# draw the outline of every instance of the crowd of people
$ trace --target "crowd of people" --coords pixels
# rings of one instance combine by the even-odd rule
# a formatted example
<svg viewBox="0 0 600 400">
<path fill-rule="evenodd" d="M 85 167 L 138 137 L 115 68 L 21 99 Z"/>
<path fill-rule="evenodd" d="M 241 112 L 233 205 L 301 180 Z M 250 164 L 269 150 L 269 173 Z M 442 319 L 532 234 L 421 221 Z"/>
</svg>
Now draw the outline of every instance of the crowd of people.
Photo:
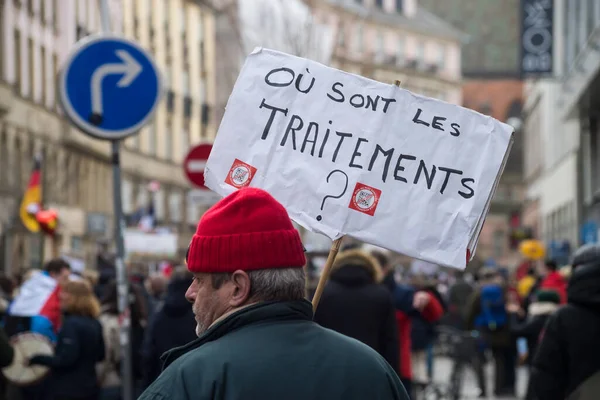
<svg viewBox="0 0 600 400">
<path fill-rule="evenodd" d="M 594 344 L 600 333 L 600 247 L 585 247 L 576 254 L 567 277 L 554 262 L 529 262 L 525 273 L 515 275 L 498 268 L 486 267 L 473 276 L 455 270 L 443 282 L 416 276 L 399 276 L 386 253 L 349 245 L 338 254 L 316 312 L 307 298 L 305 279 L 306 259 L 303 245 L 284 208 L 266 192 L 256 189 L 242 189 L 220 201 L 204 215 L 189 246 L 184 266 L 148 276 L 131 273 L 129 299 L 135 395 L 143 400 L 178 399 L 412 399 L 416 389 L 435 379 L 433 365 L 438 325 L 449 325 L 462 332 L 478 331 L 481 342 L 471 364 L 477 375 L 482 399 L 492 392 L 497 396 L 515 396 L 516 366 L 525 365 L 531 370 L 526 399 L 564 399 L 600 368 L 600 347 Z M 7 337 L 26 331 L 37 332 L 55 345 L 54 354 L 33 354 L 24 363 L 49 367 L 50 373 L 37 383 L 21 388 L 4 380 L 0 389 L 7 399 L 55 400 L 120 399 L 122 387 L 118 292 L 113 273 L 91 273 L 75 276 L 66 260 L 50 260 L 41 271 L 30 271 L 22 285 L 0 278 L 2 322 L 0 333 L 0 367 L 11 365 L 15 353 Z M 39 314 L 23 320 L 12 315 L 11 308 L 34 275 L 56 282 L 57 288 Z M 483 370 L 488 360 L 493 360 L 494 388 L 489 391 Z"/>
</svg>

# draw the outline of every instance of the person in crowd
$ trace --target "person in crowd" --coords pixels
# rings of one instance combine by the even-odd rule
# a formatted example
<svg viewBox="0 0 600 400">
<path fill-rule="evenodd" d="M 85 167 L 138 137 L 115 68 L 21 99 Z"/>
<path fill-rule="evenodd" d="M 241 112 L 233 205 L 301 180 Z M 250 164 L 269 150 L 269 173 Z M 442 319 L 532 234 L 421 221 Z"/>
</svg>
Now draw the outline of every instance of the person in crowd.
<svg viewBox="0 0 600 400">
<path fill-rule="evenodd" d="M 422 376 L 418 374 L 415 381 L 413 375 L 413 370 L 411 354 L 412 342 L 411 334 L 413 319 L 420 318 L 429 323 L 434 323 L 440 320 L 443 314 L 443 308 L 436 296 L 424 290 L 418 290 L 406 283 L 401 283 L 395 285 L 392 295 L 396 312 L 396 323 L 398 327 L 398 338 L 400 349 L 400 376 L 403 383 L 409 393 L 413 392 L 413 383 L 423 384 L 427 383 L 421 381 Z M 423 358 L 422 363 L 426 362 Z"/>
<path fill-rule="evenodd" d="M 144 372 L 143 388 L 147 387 L 160 375 L 161 369 L 160 357 L 169 350 L 186 344 L 194 340 L 196 336 L 194 331 L 196 324 L 193 311 L 185 295 L 190 284 L 195 276 L 182 265 L 174 269 L 169 282 L 166 296 L 157 309 L 147 328 L 142 352 Z"/>
<path fill-rule="evenodd" d="M 13 347 L 10 343 L 9 338 L 5 330 L 0 327 L 0 368 L 4 368 L 10 366 L 13 362 L 15 351 Z M 4 399 L 8 398 L 7 387 L 7 382 L 3 374 L 0 377 L 0 399 Z"/>
<path fill-rule="evenodd" d="M 130 294 L 129 299 L 132 359 L 133 369 L 133 376 L 136 389 L 141 385 L 144 370 L 142 356 L 142 349 L 147 315 L 143 297 L 139 285 L 133 284 L 129 286 Z M 120 370 L 121 354 L 119 342 L 112 341 L 108 345 L 107 354 L 113 355 L 113 359 L 106 359 L 102 375 L 103 379 L 102 384 L 104 396 L 112 399 L 112 395 L 117 392 L 121 383 L 118 375 Z M 118 324 L 119 309 L 118 308 L 118 299 L 117 282 L 113 279 L 105 288 L 105 293 L 102 300 L 101 317 L 100 319 L 103 323 L 104 334 L 106 338 L 112 332 L 109 330 L 112 326 L 114 334 L 115 323 Z M 117 376 L 111 373 L 111 371 L 117 372 Z"/>
<path fill-rule="evenodd" d="M 370 253 L 377 261 L 381 267 L 383 277 L 381 283 L 386 286 L 392 293 L 396 285 L 395 278 L 395 271 L 389 260 L 388 256 L 380 250 L 375 250 Z"/>
<path fill-rule="evenodd" d="M 527 319 L 523 321 L 526 313 L 515 303 L 507 304 L 507 310 L 510 314 L 511 321 L 510 326 L 512 334 L 516 337 L 525 339 L 527 343 L 527 358 L 526 363 L 530 366 L 535 355 L 540 335 L 546 322 L 552 314 L 558 309 L 560 302 L 560 295 L 553 290 L 539 290 L 536 294 L 536 300 L 529 305 L 529 309 L 527 313 Z M 532 388 L 529 386 L 525 400 L 536 400 Z"/>
<path fill-rule="evenodd" d="M 597 342 L 600 337 L 600 245 L 585 245 L 573 255 L 572 270 L 567 291 L 568 303 L 557 310 L 548 318 L 540 339 L 533 362 L 530 383 L 533 393 L 538 399 L 549 400 L 565 399 L 572 393 L 588 378 L 600 370 L 600 347 Z"/>
<path fill-rule="evenodd" d="M 377 352 L 361 342 L 323 327 L 314 322 L 312 305 L 305 299 L 305 255 L 300 236 L 290 220 L 286 209 L 265 191 L 255 188 L 242 188 L 225 197 L 204 214 L 190 243 L 186 266 L 195 276 L 185 295 L 194 309 L 197 339 L 187 345 L 171 350 L 163 356 L 164 371 L 142 395 L 139 400 L 186 399 L 229 399 L 238 398 L 267 400 L 322 399 L 362 400 L 367 399 L 409 399 L 395 371 Z"/>
<path fill-rule="evenodd" d="M 332 268 L 332 270 L 313 320 L 322 326 L 356 339 L 368 345 L 379 353 L 399 373 L 399 354 L 397 328 L 395 318 L 395 309 L 389 291 L 380 284 L 382 277 L 382 271 L 376 259 L 366 252 L 359 250 L 351 250 L 340 253 Z"/>
<path fill-rule="evenodd" d="M 561 299 L 561 304 L 565 304 L 567 299 L 566 289 L 567 291 L 567 283 L 560 273 L 559 274 L 557 263 L 553 260 L 548 260 L 542 264 L 538 264 L 538 274 L 541 279 L 539 289 L 546 289 L 555 290 L 559 295 Z"/>
<path fill-rule="evenodd" d="M 436 326 L 441 318 L 437 318 L 433 321 L 426 319 L 424 314 L 419 313 L 412 318 L 411 329 L 411 361 L 414 380 L 419 382 L 426 383 L 431 381 L 433 377 L 433 345 L 437 337 L 436 330 Z M 445 302 L 442 295 L 438 290 L 435 280 L 421 279 L 416 279 L 412 286 L 417 290 L 424 291 L 432 296 L 441 307 L 441 317 L 445 314 L 447 310 Z"/>
<path fill-rule="evenodd" d="M 473 285 L 467 281 L 465 274 L 461 271 L 455 272 L 456 279 L 455 283 L 450 286 L 447 297 L 448 313 L 446 320 L 447 324 L 458 329 L 464 329 L 466 324 L 466 310 L 468 310 L 468 304 L 475 289 Z"/>
<path fill-rule="evenodd" d="M 100 314 L 100 306 L 88 283 L 84 281 L 70 281 L 63 286 L 60 295 L 60 302 L 61 308 L 64 313 L 64 320 L 60 330 L 54 355 L 35 355 L 29 359 L 29 365 L 43 365 L 51 368 L 51 372 L 49 390 L 50 398 L 57 400 L 96 400 L 99 393 L 96 370 L 96 363 L 103 360 L 105 352 L 101 325 L 97 319 Z"/>
<path fill-rule="evenodd" d="M 536 284 L 537 280 L 536 272 L 534 268 L 528 270 L 526 275 L 517 281 L 517 289 L 520 299 L 526 299 L 532 292 L 532 290 Z"/>
<path fill-rule="evenodd" d="M 46 307 L 45 314 L 32 317 L 30 329 L 32 332 L 39 333 L 51 339 L 53 342 L 56 341 L 56 333 L 60 327 L 61 323 L 61 306 L 59 301 L 61 289 L 69 282 L 69 278 L 71 274 L 71 269 L 69 263 L 60 258 L 48 261 L 45 265 L 42 273 L 54 279 L 58 284 L 57 288 L 46 303 Z"/>
<path fill-rule="evenodd" d="M 101 302 L 101 313 L 99 319 L 103 329 L 103 337 L 105 345 L 105 358 L 97 365 L 98 378 L 98 382 L 101 388 L 100 400 L 121 400 L 121 361 L 120 330 L 117 291 L 116 281 L 113 281 L 105 285 L 104 296 Z"/>
<path fill-rule="evenodd" d="M 491 350 L 495 364 L 494 373 L 494 392 L 496 396 L 513 395 L 515 390 L 507 376 L 507 364 L 512 361 L 509 353 L 512 349 L 511 345 L 514 341 L 510 334 L 508 315 L 506 310 L 507 298 L 507 290 L 502 277 L 494 267 L 487 267 L 481 273 L 479 281 L 480 287 L 476 289 L 472 295 L 467 309 L 466 324 L 468 330 L 476 330 L 480 332 L 486 344 Z M 483 396 L 486 392 L 486 385 L 481 372 L 477 371 L 478 381 Z"/>
<path fill-rule="evenodd" d="M 87 268 L 82 271 L 81 275 L 82 279 L 86 280 L 90 286 L 90 287 L 94 288 L 98 285 L 99 279 L 99 274 L 97 271 Z"/>
<path fill-rule="evenodd" d="M 145 281 L 144 283 L 147 295 L 148 311 L 149 316 L 155 315 L 154 314 L 158 305 L 162 299 L 165 293 L 167 285 L 167 280 L 164 275 L 160 272 L 150 275 Z"/>
</svg>

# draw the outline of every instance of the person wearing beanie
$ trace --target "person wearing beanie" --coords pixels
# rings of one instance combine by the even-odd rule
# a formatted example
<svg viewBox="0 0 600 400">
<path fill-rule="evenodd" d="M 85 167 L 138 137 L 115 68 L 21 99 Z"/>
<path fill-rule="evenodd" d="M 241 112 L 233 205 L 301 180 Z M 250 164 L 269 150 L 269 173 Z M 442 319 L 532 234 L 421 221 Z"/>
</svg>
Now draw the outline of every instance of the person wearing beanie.
<svg viewBox="0 0 600 400">
<path fill-rule="evenodd" d="M 538 274 L 541 277 L 541 281 L 539 287 L 541 289 L 550 289 L 556 291 L 559 295 L 561 300 L 561 304 L 565 304 L 567 300 L 567 284 L 565 280 L 559 272 L 557 263 L 553 260 L 548 260 L 542 264 L 538 264 L 539 269 Z"/>
<path fill-rule="evenodd" d="M 201 400 L 205 399 L 320 400 L 409 399 L 393 368 L 377 352 L 361 342 L 320 326 L 313 321 L 312 304 L 305 299 L 305 256 L 299 233 L 294 228 L 284 207 L 265 191 L 255 188 L 243 188 L 225 197 L 204 214 L 190 243 L 187 258 L 187 269 L 195 276 L 185 294 L 195 315 L 197 339 L 183 346 L 170 350 L 162 356 L 163 372 L 140 396 L 140 400 L 187 399 Z"/>
<path fill-rule="evenodd" d="M 567 304 L 557 309 L 548 319 L 542 332 L 533 362 L 530 384 L 536 398 L 552 400 L 565 399 L 573 393 L 589 378 L 600 369 L 600 347 L 597 342 L 600 337 L 600 245 L 586 245 L 575 252 L 571 265 L 572 270 L 567 290 Z"/>
</svg>

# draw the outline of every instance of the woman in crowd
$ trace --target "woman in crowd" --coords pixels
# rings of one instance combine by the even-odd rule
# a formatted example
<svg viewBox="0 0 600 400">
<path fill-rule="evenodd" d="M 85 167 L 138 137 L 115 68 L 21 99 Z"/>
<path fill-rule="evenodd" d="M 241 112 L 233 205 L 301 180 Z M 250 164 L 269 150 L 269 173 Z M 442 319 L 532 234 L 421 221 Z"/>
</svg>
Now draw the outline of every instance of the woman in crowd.
<svg viewBox="0 0 600 400">
<path fill-rule="evenodd" d="M 69 281 L 62 289 L 60 293 L 60 303 L 64 316 L 62 327 L 59 332 L 55 354 L 51 356 L 45 355 L 35 355 L 30 360 L 30 365 L 43 365 L 51 367 L 50 398 L 57 400 L 96 400 L 99 393 L 96 370 L 96 363 L 104 359 L 104 343 L 101 325 L 97 319 L 100 314 L 100 305 L 95 297 L 89 284 L 84 281 Z"/>
</svg>

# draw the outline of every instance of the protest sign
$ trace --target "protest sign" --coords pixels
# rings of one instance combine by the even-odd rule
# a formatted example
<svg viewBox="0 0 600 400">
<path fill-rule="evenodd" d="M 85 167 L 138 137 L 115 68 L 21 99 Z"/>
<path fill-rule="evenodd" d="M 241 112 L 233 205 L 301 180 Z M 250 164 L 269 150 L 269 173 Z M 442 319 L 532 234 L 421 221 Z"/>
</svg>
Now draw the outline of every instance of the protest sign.
<svg viewBox="0 0 600 400">
<path fill-rule="evenodd" d="M 226 111 L 205 170 L 205 180 L 208 187 L 223 196 L 245 186 L 259 187 L 266 190 L 285 206 L 292 219 L 311 231 L 322 233 L 334 240 L 345 235 L 420 259 L 442 265 L 463 268 L 474 252 L 487 210 L 513 141 L 513 130 L 510 126 L 471 110 L 415 94 L 390 84 L 385 84 L 330 68 L 308 60 L 266 49 L 256 49 L 246 60 L 227 105 Z"/>
</svg>

